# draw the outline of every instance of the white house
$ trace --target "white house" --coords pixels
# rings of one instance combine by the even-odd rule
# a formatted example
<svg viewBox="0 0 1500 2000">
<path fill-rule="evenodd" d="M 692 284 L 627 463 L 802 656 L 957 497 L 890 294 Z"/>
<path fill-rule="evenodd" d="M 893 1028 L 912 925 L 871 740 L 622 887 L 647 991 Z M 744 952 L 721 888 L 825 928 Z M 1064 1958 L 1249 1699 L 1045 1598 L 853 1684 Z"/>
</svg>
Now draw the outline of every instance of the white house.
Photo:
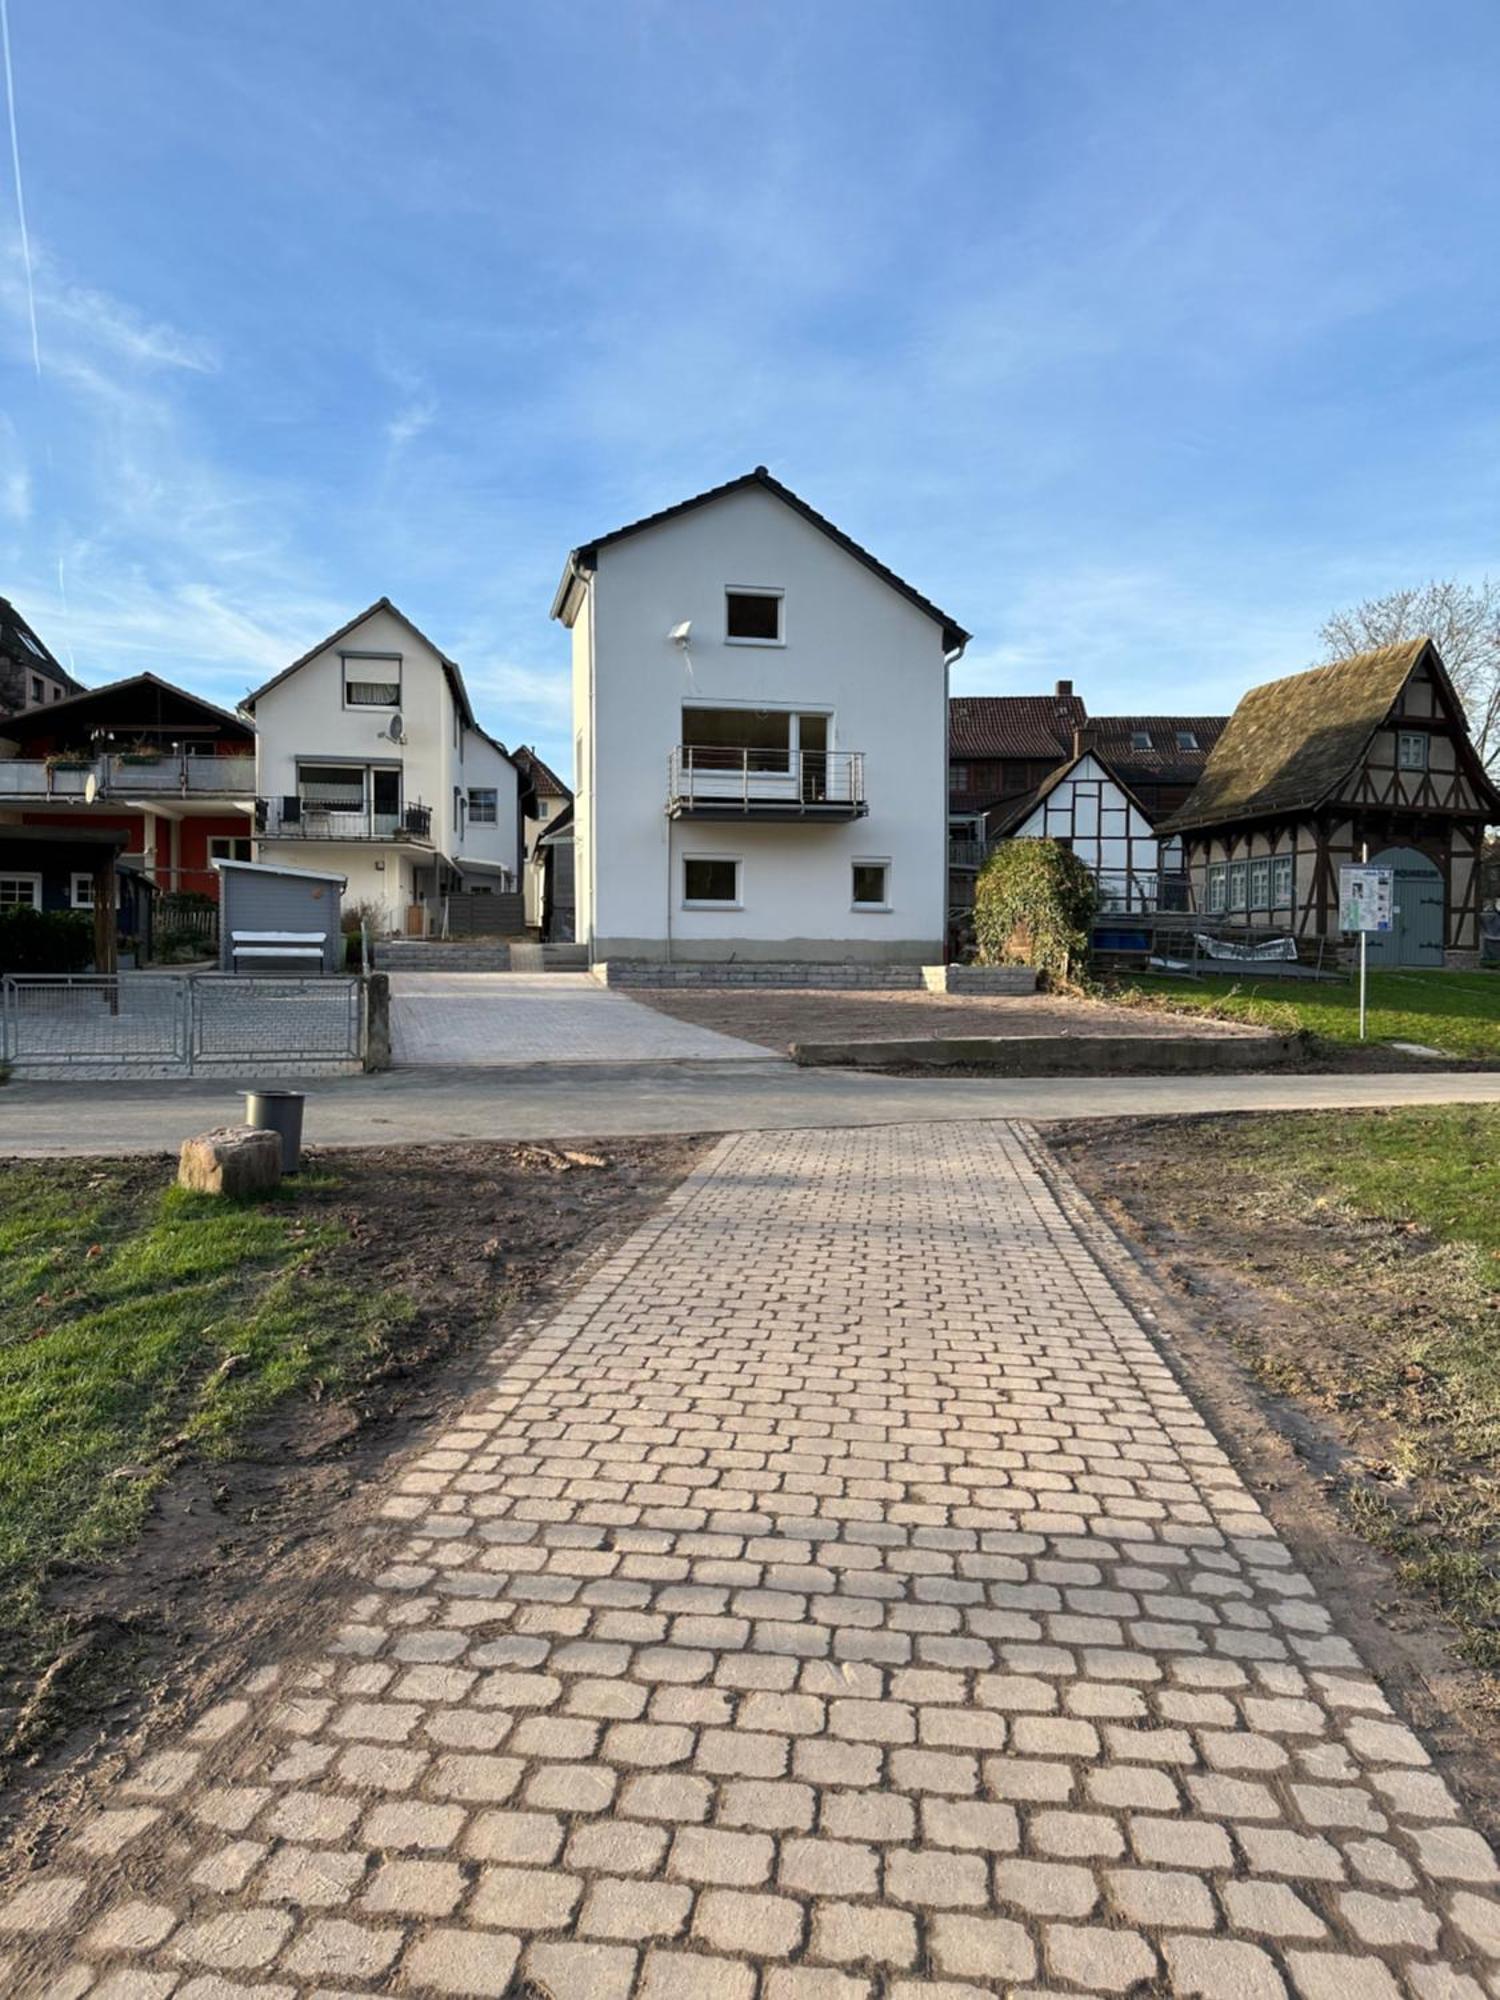
<svg viewBox="0 0 1500 2000">
<path fill-rule="evenodd" d="M 347 877 L 346 905 L 378 905 L 384 929 L 419 934 L 441 929 L 444 897 L 467 891 L 512 892 L 519 888 L 523 780 L 505 748 L 477 725 L 459 667 L 384 597 L 246 698 L 242 708 L 256 723 L 256 859 L 331 868 Z"/>
<path fill-rule="evenodd" d="M 866 964 L 936 962 L 945 934 L 947 677 L 969 634 L 759 466 L 751 473 L 581 546 L 570 553 L 552 611 L 572 632 L 577 928 L 592 961 L 787 961 Z"/>
<path fill-rule="evenodd" d="M 1057 769 L 1036 792 L 988 821 L 989 840 L 1043 838 L 1066 844 L 1095 876 L 1103 910 L 1144 912 L 1172 905 L 1177 887 L 1184 888 L 1181 839 L 1158 835 L 1151 817 L 1131 788 L 1097 749 L 1079 746 L 1072 759 Z"/>
</svg>

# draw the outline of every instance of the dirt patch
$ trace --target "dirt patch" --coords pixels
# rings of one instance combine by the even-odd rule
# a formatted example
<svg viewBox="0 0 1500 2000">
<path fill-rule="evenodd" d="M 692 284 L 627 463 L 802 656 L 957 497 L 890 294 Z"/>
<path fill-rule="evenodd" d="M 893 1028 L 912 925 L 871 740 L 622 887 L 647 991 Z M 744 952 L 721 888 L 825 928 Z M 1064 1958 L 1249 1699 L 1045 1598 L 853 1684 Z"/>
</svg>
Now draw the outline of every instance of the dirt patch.
<svg viewBox="0 0 1500 2000">
<path fill-rule="evenodd" d="M 1498 1302 L 1477 1291 L 1471 1265 L 1409 1224 L 1357 1216 L 1322 1190 L 1265 1175 L 1236 1143 L 1241 1118 L 1167 1120 L 1073 1121 L 1040 1129 L 1041 1143 L 1115 1228 L 1121 1248 L 1117 1279 L 1161 1328 L 1167 1353 L 1335 1616 L 1419 1727 L 1492 1839 L 1500 1832 L 1500 1644 L 1492 1627 L 1495 1509 L 1493 1441 L 1468 1421 L 1439 1376 L 1412 1355 L 1469 1335 Z"/>
<path fill-rule="evenodd" d="M 1142 1037 L 1181 1033 L 1211 1039 L 1242 1036 L 1255 1031 L 1217 1021 L 1174 1019 L 1167 1029 L 1160 1015 L 1145 1010 L 1053 995 L 984 998 L 936 995 L 921 991 L 870 992 L 788 989 L 702 988 L 690 990 L 629 988 L 628 997 L 676 1019 L 785 1052 L 795 1042 L 844 1042 L 909 1037 L 1065 1035 Z"/>
<path fill-rule="evenodd" d="M 308 1151 L 307 1163 L 336 1177 L 314 1200 L 344 1223 L 348 1237 L 313 1267 L 347 1283 L 402 1293 L 416 1304 L 415 1318 L 392 1348 L 371 1354 L 368 1367 L 334 1394 L 291 1402 L 230 1461 L 184 1463 L 160 1493 L 140 1540 L 124 1556 L 58 1578 L 51 1596 L 67 1638 L 41 1683 L 20 1693 L 40 1717 L 0 1799 L 0 1837 L 38 1854 L 84 1785 L 118 1767 L 128 1745 L 146 1731 L 200 1709 L 269 1647 L 280 1653 L 294 1633 L 326 1616 L 319 1579 L 343 1558 L 388 1461 L 418 1447 L 463 1401 L 500 1350 L 529 1338 L 532 1319 L 629 1235 L 703 1155 L 708 1141 L 677 1139 L 567 1144 L 461 1145 Z M 171 1169 L 164 1155 L 130 1161 L 128 1186 L 146 1196 Z M 58 1162 L 58 1174 L 87 1172 L 89 1162 Z"/>
</svg>

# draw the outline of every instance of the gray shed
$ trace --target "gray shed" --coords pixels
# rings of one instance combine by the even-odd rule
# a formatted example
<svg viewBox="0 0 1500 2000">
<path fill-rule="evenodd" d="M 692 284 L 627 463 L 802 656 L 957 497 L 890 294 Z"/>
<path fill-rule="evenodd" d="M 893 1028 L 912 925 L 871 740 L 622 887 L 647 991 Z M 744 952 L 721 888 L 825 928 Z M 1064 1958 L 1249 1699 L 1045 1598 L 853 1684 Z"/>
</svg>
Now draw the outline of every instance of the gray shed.
<svg viewBox="0 0 1500 2000">
<path fill-rule="evenodd" d="M 344 944 L 340 929 L 341 897 L 348 880 L 343 874 L 299 869 L 272 863 L 216 860 L 213 864 L 220 876 L 220 971 L 332 973 L 344 969 Z"/>
</svg>

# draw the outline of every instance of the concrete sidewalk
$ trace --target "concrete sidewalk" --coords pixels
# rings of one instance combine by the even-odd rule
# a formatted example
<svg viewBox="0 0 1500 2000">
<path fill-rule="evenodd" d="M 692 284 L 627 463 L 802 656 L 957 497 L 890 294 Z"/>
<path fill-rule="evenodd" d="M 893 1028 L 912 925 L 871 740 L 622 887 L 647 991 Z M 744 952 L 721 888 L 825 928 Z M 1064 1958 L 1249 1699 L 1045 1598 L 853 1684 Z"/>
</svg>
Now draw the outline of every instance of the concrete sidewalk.
<svg viewBox="0 0 1500 2000">
<path fill-rule="evenodd" d="M 467 1411 L 369 1499 L 373 1534 L 345 1529 L 320 1628 L 146 1748 L 0 1896 L 0 1991 L 25 2000 L 350 2000 L 369 1993 L 496 2000 L 542 1987 L 555 2000 L 994 2000 L 1023 1991 L 1225 2000 L 1485 2000 L 1500 1960 L 1496 1863 L 1092 1254 L 1089 1221 L 1069 1219 L 1014 1131 L 972 1124 L 733 1137 L 509 1360 L 498 1354 Z"/>
<path fill-rule="evenodd" d="M 306 1136 L 312 1145 L 382 1145 L 449 1141 L 608 1137 L 899 1124 L 966 1119 L 1194 1115 L 1204 1113 L 1500 1102 L 1500 1072 L 1061 1079 L 887 1077 L 839 1071 L 803 1071 L 770 1057 L 756 1062 L 559 1064 L 506 1068 L 432 1068 L 289 1083 L 308 1092 Z M 241 1086 L 199 1079 L 166 1082 L 10 1085 L 0 1090 L 0 1155 L 175 1151 L 183 1136 L 243 1116 Z"/>
<path fill-rule="evenodd" d="M 765 1060 L 768 1052 L 763 1047 L 657 1012 L 599 984 L 586 972 L 433 973 L 393 971 L 390 976 L 392 1048 L 397 1064 L 422 1067 L 553 1063 L 611 1063 L 662 1060 Z"/>
</svg>

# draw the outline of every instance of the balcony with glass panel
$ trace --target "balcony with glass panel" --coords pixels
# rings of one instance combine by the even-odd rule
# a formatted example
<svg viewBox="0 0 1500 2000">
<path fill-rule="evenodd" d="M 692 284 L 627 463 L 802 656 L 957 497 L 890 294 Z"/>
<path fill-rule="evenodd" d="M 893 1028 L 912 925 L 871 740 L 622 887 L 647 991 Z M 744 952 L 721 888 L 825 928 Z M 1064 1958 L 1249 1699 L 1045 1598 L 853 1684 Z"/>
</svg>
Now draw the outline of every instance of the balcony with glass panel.
<svg viewBox="0 0 1500 2000">
<path fill-rule="evenodd" d="M 667 812 L 673 819 L 844 822 L 867 815 L 863 752 L 830 748 L 831 717 L 825 713 L 745 708 L 684 707 L 684 740 L 670 752 Z"/>
</svg>

